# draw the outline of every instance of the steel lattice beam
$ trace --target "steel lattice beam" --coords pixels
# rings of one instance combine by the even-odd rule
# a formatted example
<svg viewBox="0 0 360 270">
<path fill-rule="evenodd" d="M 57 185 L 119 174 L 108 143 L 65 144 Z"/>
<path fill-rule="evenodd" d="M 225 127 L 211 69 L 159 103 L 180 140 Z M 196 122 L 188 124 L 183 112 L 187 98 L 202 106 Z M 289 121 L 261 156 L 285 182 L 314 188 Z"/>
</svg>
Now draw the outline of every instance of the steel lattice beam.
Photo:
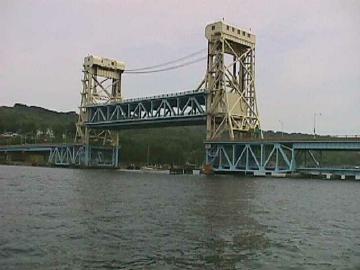
<svg viewBox="0 0 360 270">
<path fill-rule="evenodd" d="M 280 173 L 286 173 L 293 172 L 295 169 L 294 158 L 293 160 L 294 153 L 292 148 L 287 145 L 279 143 L 245 143 L 240 142 L 228 143 L 220 143 L 215 143 L 207 144 L 206 149 L 206 164 L 211 164 L 215 172 L 237 172 L 252 173 L 256 172 L 261 173 L 269 173 L 273 172 Z"/>
<path fill-rule="evenodd" d="M 178 93 L 137 99 L 130 99 L 120 102 L 97 105 L 89 106 L 87 108 L 89 115 L 89 119 L 86 123 L 87 126 L 93 128 L 103 128 L 114 129 L 121 128 L 123 129 L 135 127 L 148 127 L 172 125 L 197 125 L 206 123 L 206 92 L 202 90 L 198 91 L 190 91 Z"/>
<path fill-rule="evenodd" d="M 206 143 L 206 163 L 212 167 L 215 172 L 237 172 L 250 173 L 262 175 L 274 173 L 291 173 L 305 171 L 321 172 L 342 171 L 350 171 L 360 175 L 360 169 L 328 168 L 323 166 L 313 151 L 328 151 L 355 152 L 360 150 L 360 141 L 314 141 L 310 142 L 304 141 L 287 141 L 279 142 L 264 141 L 260 141 L 234 142 L 214 142 L 210 141 Z"/>
</svg>

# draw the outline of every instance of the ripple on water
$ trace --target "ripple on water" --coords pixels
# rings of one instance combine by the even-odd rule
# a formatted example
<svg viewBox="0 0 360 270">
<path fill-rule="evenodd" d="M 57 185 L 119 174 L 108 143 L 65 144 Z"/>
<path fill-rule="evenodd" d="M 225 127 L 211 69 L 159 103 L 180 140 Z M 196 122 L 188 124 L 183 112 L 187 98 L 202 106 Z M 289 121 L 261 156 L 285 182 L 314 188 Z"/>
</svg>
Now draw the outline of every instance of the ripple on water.
<svg viewBox="0 0 360 270">
<path fill-rule="evenodd" d="M 6 196 L 0 196 L 0 260 L 4 269 L 40 268 L 49 269 L 242 269 L 353 269 L 360 268 L 360 231 L 359 220 L 356 216 L 360 200 L 358 183 L 294 180 L 265 178 L 261 179 L 227 176 L 216 177 L 128 174 L 98 170 L 78 170 L 39 168 L 26 168 L 2 166 L 0 170 L 0 190 Z"/>
</svg>

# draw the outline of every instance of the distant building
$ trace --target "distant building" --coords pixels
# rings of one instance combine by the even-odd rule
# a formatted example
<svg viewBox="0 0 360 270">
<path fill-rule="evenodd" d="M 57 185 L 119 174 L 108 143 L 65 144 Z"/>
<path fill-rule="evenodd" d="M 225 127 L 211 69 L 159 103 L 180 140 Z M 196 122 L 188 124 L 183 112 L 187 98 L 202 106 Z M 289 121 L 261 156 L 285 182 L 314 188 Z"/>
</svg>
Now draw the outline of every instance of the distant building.
<svg viewBox="0 0 360 270">
<path fill-rule="evenodd" d="M 12 138 L 20 136 L 18 133 L 8 132 L 4 132 L 4 133 L 0 135 L 2 138 Z"/>
<path fill-rule="evenodd" d="M 52 139 L 53 138 L 55 138 L 54 131 L 52 129 L 48 128 L 47 128 L 45 132 L 43 130 L 39 130 L 39 128 L 36 132 L 36 136 L 37 138 L 43 136 L 45 136 Z"/>
</svg>

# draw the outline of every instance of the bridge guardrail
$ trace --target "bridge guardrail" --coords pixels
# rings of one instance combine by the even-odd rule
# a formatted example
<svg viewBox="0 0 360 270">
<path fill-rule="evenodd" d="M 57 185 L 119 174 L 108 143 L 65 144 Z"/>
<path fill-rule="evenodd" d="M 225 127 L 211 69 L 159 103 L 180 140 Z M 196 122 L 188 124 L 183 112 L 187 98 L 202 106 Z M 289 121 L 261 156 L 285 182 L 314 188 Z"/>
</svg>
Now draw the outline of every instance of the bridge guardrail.
<svg viewBox="0 0 360 270">
<path fill-rule="evenodd" d="M 113 101 L 107 102 L 94 104 L 86 106 L 87 107 L 95 107 L 99 106 L 108 105 L 119 103 L 128 103 L 144 101 L 148 100 L 157 99 L 168 98 L 185 96 L 195 94 L 200 94 L 208 92 L 204 89 L 200 89 L 198 90 L 192 90 L 177 92 L 173 93 L 163 94 L 145 97 L 133 98 L 124 99 L 120 102 L 116 101 L 111 102 Z"/>
</svg>

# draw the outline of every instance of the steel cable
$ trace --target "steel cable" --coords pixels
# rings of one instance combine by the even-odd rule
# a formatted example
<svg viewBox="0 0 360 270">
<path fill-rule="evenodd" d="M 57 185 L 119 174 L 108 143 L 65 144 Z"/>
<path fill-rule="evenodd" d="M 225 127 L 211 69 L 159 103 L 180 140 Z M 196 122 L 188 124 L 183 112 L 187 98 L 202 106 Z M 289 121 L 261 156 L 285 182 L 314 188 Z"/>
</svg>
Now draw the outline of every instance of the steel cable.
<svg viewBox="0 0 360 270">
<path fill-rule="evenodd" d="M 166 71 L 176 69 L 193 64 L 201 61 L 206 59 L 208 57 L 206 56 L 204 57 L 198 58 L 194 60 L 177 65 L 164 68 L 160 69 L 151 70 L 145 71 L 135 71 L 125 70 L 124 73 L 129 74 L 142 74 L 153 73 Z"/>
<path fill-rule="evenodd" d="M 137 72 L 144 71 L 160 67 L 169 65 L 174 63 L 179 62 L 192 57 L 201 53 L 205 51 L 207 49 L 202 49 L 200 50 L 195 52 L 180 58 L 162 63 L 155 65 L 145 67 L 130 69 L 125 70 L 126 73 L 133 72 Z"/>
</svg>

